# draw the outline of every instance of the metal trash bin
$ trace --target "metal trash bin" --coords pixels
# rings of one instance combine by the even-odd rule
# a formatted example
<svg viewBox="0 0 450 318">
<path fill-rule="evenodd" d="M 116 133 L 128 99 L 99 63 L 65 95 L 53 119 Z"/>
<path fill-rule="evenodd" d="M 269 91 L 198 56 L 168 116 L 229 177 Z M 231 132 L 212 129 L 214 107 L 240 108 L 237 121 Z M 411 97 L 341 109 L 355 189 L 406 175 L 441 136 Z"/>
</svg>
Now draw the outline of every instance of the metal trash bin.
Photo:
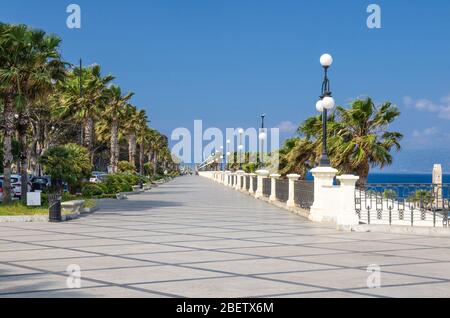
<svg viewBox="0 0 450 318">
<path fill-rule="evenodd" d="M 51 194 L 48 196 L 49 204 L 49 222 L 62 222 L 62 215 L 61 210 L 62 212 L 61 201 L 61 195 L 59 194 Z"/>
</svg>

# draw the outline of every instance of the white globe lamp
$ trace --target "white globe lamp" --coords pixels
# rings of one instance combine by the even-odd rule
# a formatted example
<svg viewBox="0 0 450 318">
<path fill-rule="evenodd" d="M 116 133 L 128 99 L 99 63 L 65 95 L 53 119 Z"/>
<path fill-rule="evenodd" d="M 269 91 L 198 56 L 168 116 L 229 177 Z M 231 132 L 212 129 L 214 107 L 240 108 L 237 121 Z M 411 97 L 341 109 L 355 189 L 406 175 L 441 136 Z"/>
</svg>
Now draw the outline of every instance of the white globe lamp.
<svg viewBox="0 0 450 318">
<path fill-rule="evenodd" d="M 323 107 L 328 110 L 330 110 L 334 108 L 335 106 L 335 101 L 332 97 L 328 96 L 326 98 L 325 96 L 322 100 Z"/>
<path fill-rule="evenodd" d="M 323 67 L 327 68 L 331 66 L 333 63 L 333 57 L 329 54 L 323 54 L 320 58 L 320 63 Z"/>
<path fill-rule="evenodd" d="M 316 110 L 321 113 L 324 111 L 323 101 L 321 100 L 319 100 L 316 104 Z"/>
</svg>

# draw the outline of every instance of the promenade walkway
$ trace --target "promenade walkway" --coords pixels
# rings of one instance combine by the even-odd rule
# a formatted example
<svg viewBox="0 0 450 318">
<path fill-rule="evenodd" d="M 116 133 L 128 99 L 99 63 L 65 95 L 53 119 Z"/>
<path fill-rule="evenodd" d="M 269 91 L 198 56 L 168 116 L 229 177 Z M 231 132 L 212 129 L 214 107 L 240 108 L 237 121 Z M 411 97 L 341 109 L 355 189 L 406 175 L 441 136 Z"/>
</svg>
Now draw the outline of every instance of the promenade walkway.
<svg viewBox="0 0 450 318">
<path fill-rule="evenodd" d="M 141 195 L 131 197 L 125 201 L 104 201 L 100 212 L 74 221 L 60 224 L 38 223 L 26 224 L 20 223 L 0 224 L 0 297 L 386 297 L 450 297 L 450 239 L 375 233 L 351 233 L 339 232 L 332 228 L 310 222 L 286 211 L 199 177 L 182 177 Z M 66 267 L 73 264 L 81 267 L 82 289 L 68 289 Z M 381 267 L 381 288 L 367 289 L 368 267 L 371 263 Z"/>
</svg>

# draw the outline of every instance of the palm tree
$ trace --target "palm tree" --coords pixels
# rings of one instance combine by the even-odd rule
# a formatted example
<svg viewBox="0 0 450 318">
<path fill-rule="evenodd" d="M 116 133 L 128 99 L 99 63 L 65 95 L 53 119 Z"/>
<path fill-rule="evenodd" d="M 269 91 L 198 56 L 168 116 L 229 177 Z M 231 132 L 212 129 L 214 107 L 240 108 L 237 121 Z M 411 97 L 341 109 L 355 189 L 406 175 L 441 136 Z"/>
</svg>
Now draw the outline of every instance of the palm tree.
<svg viewBox="0 0 450 318">
<path fill-rule="evenodd" d="M 15 129 L 15 121 L 14 119 L 17 109 L 23 107 L 23 95 L 21 94 L 21 86 L 23 73 L 22 71 L 24 52 L 27 48 L 27 27 L 23 25 L 16 26 L 1 24 L 0 29 L 0 88 L 3 106 L 3 164 L 4 168 L 3 191 L 3 204 L 9 204 L 11 200 L 11 167 L 13 159 L 12 152 L 12 140 Z"/>
<path fill-rule="evenodd" d="M 45 101 L 54 89 L 53 83 L 59 80 L 63 80 L 65 76 L 65 64 L 61 61 L 58 49 L 61 41 L 58 37 L 51 35 L 47 35 L 42 31 L 29 30 L 29 36 L 30 38 L 28 56 L 24 61 L 26 64 L 24 70 L 25 73 L 23 77 L 22 92 L 25 98 L 25 107 L 19 110 L 17 128 L 20 147 L 20 165 L 22 201 L 25 205 L 27 201 L 28 183 L 28 161 L 30 154 L 28 140 L 28 134 L 30 127 L 30 114 L 35 105 L 41 101 Z"/>
<path fill-rule="evenodd" d="M 129 163 L 134 167 L 136 167 L 137 142 L 136 132 L 139 125 L 139 121 L 138 112 L 136 107 L 130 104 L 129 103 L 123 113 L 124 117 L 123 122 L 123 132 L 126 137 L 128 141 L 129 159 Z"/>
<path fill-rule="evenodd" d="M 119 155 L 119 135 L 120 119 L 125 108 L 130 99 L 133 97 L 134 93 L 129 93 L 125 95 L 122 94 L 121 88 L 115 85 L 113 85 L 109 88 L 108 93 L 109 101 L 105 113 L 105 117 L 110 124 L 110 163 L 113 173 L 117 173 L 118 169 Z"/>
<path fill-rule="evenodd" d="M 312 168 L 312 163 L 316 162 L 315 147 L 314 143 L 310 141 L 305 138 L 292 138 L 287 140 L 282 148 L 279 153 L 280 161 L 280 173 L 284 175 L 291 173 L 295 173 L 300 175 L 304 179 L 308 170 Z"/>
<path fill-rule="evenodd" d="M 139 173 L 144 176 L 144 168 L 145 160 L 146 148 L 149 147 L 151 132 L 148 126 L 148 118 L 146 114 L 145 110 L 140 110 L 137 115 L 137 126 L 136 128 L 137 142 L 139 146 Z"/>
<path fill-rule="evenodd" d="M 108 101 L 108 94 L 107 85 L 115 78 L 110 75 L 102 77 L 101 73 L 101 69 L 99 65 L 94 65 L 87 68 L 75 68 L 72 72 L 68 74 L 68 79 L 60 89 L 62 93 L 61 96 L 61 114 L 63 119 L 74 118 L 81 126 L 81 130 L 80 137 L 82 145 L 89 150 L 92 161 L 93 159 L 93 151 L 95 123 Z M 81 84 L 80 81 L 80 74 L 81 76 Z"/>
<path fill-rule="evenodd" d="M 387 131 L 388 127 L 400 114 L 399 109 L 388 102 L 377 107 L 370 98 L 354 100 L 349 110 L 339 106 L 328 120 L 328 134 L 327 138 L 329 155 L 332 166 L 337 168 L 342 173 L 354 173 L 360 177 L 359 184 L 365 184 L 371 167 L 384 167 L 391 164 L 393 160 L 391 153 L 392 149 L 400 150 L 400 140 L 404 137 L 400 133 Z M 308 118 L 300 127 L 299 131 L 306 140 L 313 143 L 312 155 L 317 164 L 322 150 L 322 131 L 321 116 Z"/>
<path fill-rule="evenodd" d="M 345 109 L 341 107 L 337 107 L 336 114 L 338 121 L 335 128 L 336 134 L 330 138 L 330 151 L 332 152 L 336 165 L 344 172 L 357 174 L 360 178 L 360 184 L 366 184 L 370 169 L 370 167 L 378 167 L 382 168 L 393 163 L 393 158 L 390 152 L 394 149 L 398 151 L 401 149 L 400 140 L 404 137 L 401 133 L 388 131 L 389 126 L 400 114 L 399 109 L 388 102 L 384 103 L 377 107 L 370 98 L 354 101 L 350 109 Z"/>
<path fill-rule="evenodd" d="M 12 139 L 15 129 L 15 119 L 18 119 L 17 124 L 20 146 L 20 166 L 22 189 L 22 199 L 26 201 L 27 186 L 28 182 L 27 172 L 28 146 L 27 135 L 29 128 L 29 110 L 35 102 L 47 94 L 52 80 L 56 80 L 64 74 L 64 65 L 60 60 L 60 56 L 57 50 L 61 40 L 54 36 L 46 35 L 43 31 L 31 29 L 24 25 L 12 25 L 0 24 L 0 45 L 1 49 L 0 60 L 0 87 L 4 108 L 3 112 L 4 124 L 4 204 L 9 204 L 11 199 L 11 188 L 10 181 L 12 158 Z"/>
</svg>

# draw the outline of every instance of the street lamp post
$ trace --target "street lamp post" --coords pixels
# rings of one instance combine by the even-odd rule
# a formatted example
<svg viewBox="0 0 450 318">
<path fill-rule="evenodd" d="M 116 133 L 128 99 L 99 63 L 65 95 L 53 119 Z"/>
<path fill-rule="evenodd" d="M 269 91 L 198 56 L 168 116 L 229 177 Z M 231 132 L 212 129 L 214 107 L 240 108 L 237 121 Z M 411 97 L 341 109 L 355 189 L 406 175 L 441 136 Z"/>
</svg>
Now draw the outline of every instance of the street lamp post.
<svg viewBox="0 0 450 318">
<path fill-rule="evenodd" d="M 239 147 L 238 145 L 239 153 L 239 170 L 243 171 L 242 170 L 242 152 L 244 148 L 243 141 L 243 137 L 244 131 L 241 127 L 238 132 L 239 134 Z"/>
<path fill-rule="evenodd" d="M 261 131 L 259 135 L 261 150 L 258 156 L 257 155 L 258 162 L 258 166 L 260 162 L 263 167 L 264 165 L 264 149 L 265 145 L 264 142 L 267 137 L 267 135 L 265 132 L 265 120 L 266 114 L 262 114 L 261 117 Z"/>
<path fill-rule="evenodd" d="M 219 170 L 224 171 L 224 147 L 222 146 L 220 146 L 220 157 L 221 169 Z"/>
<path fill-rule="evenodd" d="M 226 142 L 226 146 L 225 153 L 226 159 L 225 170 L 228 170 L 229 160 L 230 154 L 231 156 L 230 149 L 231 140 L 228 139 Z"/>
<path fill-rule="evenodd" d="M 327 125 L 328 111 L 335 107 L 335 101 L 332 96 L 330 89 L 330 82 L 328 76 L 328 70 L 333 63 L 333 59 L 331 55 L 327 54 L 323 54 L 320 59 L 320 62 L 324 70 L 324 79 L 322 85 L 322 92 L 319 100 L 316 104 L 317 111 L 322 113 L 323 147 L 322 152 L 322 156 L 320 160 L 320 167 L 330 167 L 330 161 L 328 157 L 327 144 Z"/>
</svg>

